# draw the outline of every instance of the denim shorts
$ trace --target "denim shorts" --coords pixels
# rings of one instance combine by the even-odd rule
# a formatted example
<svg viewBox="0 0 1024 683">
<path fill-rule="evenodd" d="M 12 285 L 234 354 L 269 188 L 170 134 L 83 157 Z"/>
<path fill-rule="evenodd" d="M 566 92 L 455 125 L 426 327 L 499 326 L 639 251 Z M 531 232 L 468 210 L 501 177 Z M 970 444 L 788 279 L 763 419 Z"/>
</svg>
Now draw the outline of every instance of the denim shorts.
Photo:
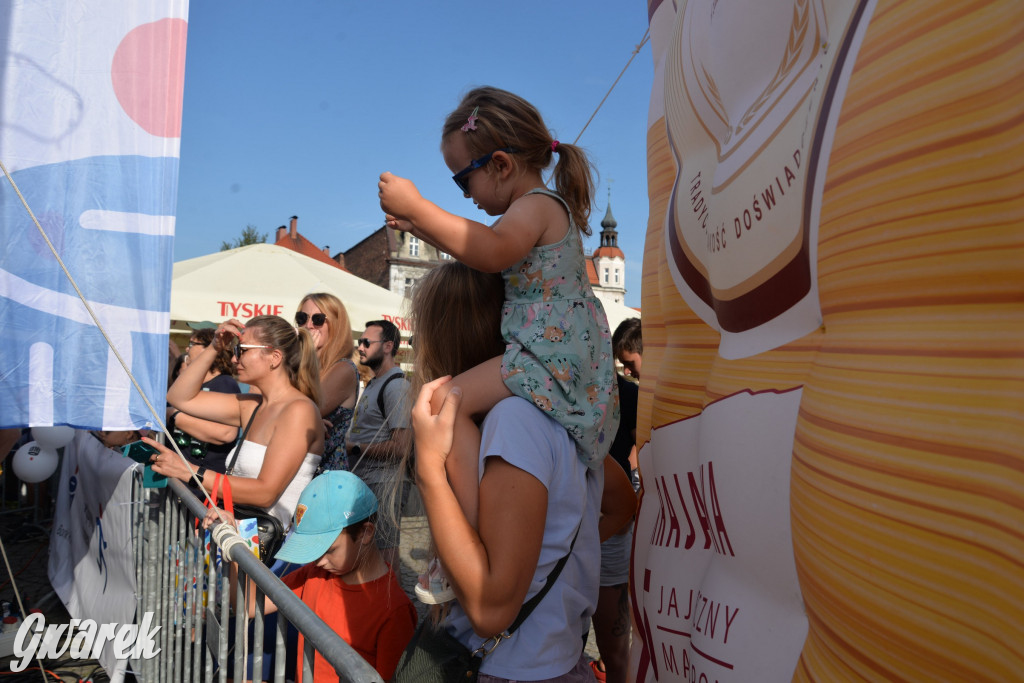
<svg viewBox="0 0 1024 683">
<path fill-rule="evenodd" d="M 600 586 L 617 586 L 628 582 L 633 531 L 631 524 L 628 530 L 605 541 L 601 545 Z"/>
</svg>

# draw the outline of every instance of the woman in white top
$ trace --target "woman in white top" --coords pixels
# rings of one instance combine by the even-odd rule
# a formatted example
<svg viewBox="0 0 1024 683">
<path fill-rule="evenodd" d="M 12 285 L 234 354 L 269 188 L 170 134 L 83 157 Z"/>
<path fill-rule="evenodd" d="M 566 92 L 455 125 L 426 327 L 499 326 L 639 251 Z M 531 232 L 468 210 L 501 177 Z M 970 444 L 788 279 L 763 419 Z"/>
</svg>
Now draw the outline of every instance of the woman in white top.
<svg viewBox="0 0 1024 683">
<path fill-rule="evenodd" d="M 174 408 L 192 416 L 244 429 L 255 410 L 255 416 L 239 452 L 233 476 L 228 477 L 234 501 L 267 509 L 288 529 L 299 494 L 312 477 L 324 449 L 324 427 L 320 414 L 319 365 L 314 341 L 306 329 L 297 329 L 279 316 L 258 316 L 244 325 L 234 318 L 217 328 L 213 343 L 196 356 L 168 391 L 168 401 Z M 145 440 L 158 451 L 152 461 L 155 472 L 199 487 L 193 475 L 200 480 L 205 491 L 213 491 L 216 473 L 189 465 L 168 448 L 150 439 Z M 238 381 L 250 384 L 252 393 L 235 395 L 202 391 L 202 380 L 222 348 L 233 349 Z"/>
</svg>

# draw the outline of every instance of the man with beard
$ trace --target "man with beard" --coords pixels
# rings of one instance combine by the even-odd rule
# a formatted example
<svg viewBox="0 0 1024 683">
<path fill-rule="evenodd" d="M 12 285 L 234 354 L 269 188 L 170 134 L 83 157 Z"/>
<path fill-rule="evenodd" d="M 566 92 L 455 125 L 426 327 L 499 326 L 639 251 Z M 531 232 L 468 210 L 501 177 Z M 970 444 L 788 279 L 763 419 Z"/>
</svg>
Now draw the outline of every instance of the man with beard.
<svg viewBox="0 0 1024 683">
<path fill-rule="evenodd" d="M 375 373 L 357 402 L 346 441 L 346 447 L 353 472 L 363 480 L 382 504 L 377 525 L 377 541 L 384 558 L 393 568 L 397 566 L 400 531 L 399 523 L 404 489 L 404 472 L 399 471 L 402 457 L 411 442 L 407 433 L 409 412 L 406 402 L 409 384 L 395 359 L 400 340 L 399 329 L 390 321 L 378 320 L 366 323 L 366 329 L 357 344 L 360 363 Z"/>
</svg>

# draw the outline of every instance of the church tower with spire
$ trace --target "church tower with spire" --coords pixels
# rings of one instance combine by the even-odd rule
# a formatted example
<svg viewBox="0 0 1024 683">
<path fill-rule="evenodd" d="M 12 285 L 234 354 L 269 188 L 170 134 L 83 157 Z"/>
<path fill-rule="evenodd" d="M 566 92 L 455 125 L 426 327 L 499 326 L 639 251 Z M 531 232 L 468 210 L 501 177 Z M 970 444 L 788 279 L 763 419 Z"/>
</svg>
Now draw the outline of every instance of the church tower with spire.
<svg viewBox="0 0 1024 683">
<path fill-rule="evenodd" d="M 617 223 L 612 214 L 609 189 L 607 212 L 601 222 L 600 245 L 591 255 L 588 269 L 592 288 L 596 296 L 603 301 L 625 305 L 625 257 L 617 242 Z"/>
</svg>

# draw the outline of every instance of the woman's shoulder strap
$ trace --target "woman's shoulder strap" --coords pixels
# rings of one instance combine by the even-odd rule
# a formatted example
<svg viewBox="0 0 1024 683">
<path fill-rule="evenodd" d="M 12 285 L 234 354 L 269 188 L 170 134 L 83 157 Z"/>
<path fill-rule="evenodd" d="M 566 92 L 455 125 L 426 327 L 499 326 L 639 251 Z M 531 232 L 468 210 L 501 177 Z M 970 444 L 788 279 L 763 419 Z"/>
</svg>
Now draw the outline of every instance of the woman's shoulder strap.
<svg viewBox="0 0 1024 683">
<path fill-rule="evenodd" d="M 255 418 L 256 414 L 261 406 L 263 401 L 263 397 L 262 394 L 248 394 L 245 396 L 251 396 L 255 401 L 255 405 L 250 415 L 240 436 L 240 441 L 244 440 Z"/>
</svg>

